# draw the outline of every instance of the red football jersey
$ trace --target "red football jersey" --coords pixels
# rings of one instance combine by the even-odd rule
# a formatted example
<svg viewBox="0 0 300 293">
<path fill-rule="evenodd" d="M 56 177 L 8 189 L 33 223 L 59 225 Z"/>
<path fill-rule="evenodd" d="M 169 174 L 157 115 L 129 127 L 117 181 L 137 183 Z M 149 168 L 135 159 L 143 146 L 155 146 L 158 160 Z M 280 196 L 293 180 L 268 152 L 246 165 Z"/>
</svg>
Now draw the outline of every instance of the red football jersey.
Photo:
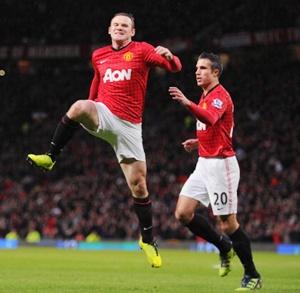
<svg viewBox="0 0 300 293">
<path fill-rule="evenodd" d="M 213 115 L 218 117 L 217 121 L 212 125 L 207 125 L 198 120 L 196 125 L 197 131 L 197 137 L 199 142 L 198 149 L 199 156 L 204 157 L 222 157 L 220 158 L 229 157 L 235 155 L 232 145 L 232 136 L 234 124 L 234 116 L 233 118 L 234 106 L 232 100 L 229 94 L 222 85 L 219 84 L 209 92 L 206 96 L 202 95 L 199 102 L 198 107 L 209 112 Z"/>
<path fill-rule="evenodd" d="M 114 114 L 120 118 L 135 123 L 140 123 L 142 119 L 146 89 L 149 71 L 152 66 L 159 66 L 169 71 L 175 72 L 181 70 L 181 65 L 180 60 L 176 56 L 169 62 L 163 57 L 155 52 L 153 46 L 145 42 L 131 42 L 125 47 L 119 50 L 112 49 L 112 46 L 106 46 L 94 51 L 92 57 L 92 62 L 95 73 L 90 90 L 89 99 L 104 103 L 110 110 Z"/>
</svg>

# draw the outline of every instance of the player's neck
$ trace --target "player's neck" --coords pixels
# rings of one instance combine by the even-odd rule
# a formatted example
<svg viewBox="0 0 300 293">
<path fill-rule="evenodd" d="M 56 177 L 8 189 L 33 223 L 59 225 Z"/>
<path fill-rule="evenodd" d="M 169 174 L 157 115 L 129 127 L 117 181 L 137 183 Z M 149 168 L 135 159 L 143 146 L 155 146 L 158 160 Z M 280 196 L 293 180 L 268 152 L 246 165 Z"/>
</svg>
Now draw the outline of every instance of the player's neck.
<svg viewBox="0 0 300 293">
<path fill-rule="evenodd" d="M 119 50 L 127 46 L 132 40 L 131 39 L 129 40 L 119 42 L 115 41 L 112 41 L 112 48 L 115 50 Z"/>
<path fill-rule="evenodd" d="M 212 83 L 207 85 L 207 86 L 202 87 L 203 91 L 203 95 L 205 96 L 212 90 L 217 86 L 219 85 L 219 81 L 216 81 Z"/>
</svg>

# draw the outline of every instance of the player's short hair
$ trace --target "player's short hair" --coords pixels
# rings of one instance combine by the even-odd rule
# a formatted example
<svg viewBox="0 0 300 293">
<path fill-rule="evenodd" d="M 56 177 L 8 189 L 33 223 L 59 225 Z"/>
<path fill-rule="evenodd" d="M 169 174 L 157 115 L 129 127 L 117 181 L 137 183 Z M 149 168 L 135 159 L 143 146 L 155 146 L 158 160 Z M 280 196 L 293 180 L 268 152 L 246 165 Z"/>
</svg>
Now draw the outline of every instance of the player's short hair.
<svg viewBox="0 0 300 293">
<path fill-rule="evenodd" d="M 223 69 L 223 65 L 222 64 L 219 56 L 213 53 L 203 52 L 199 55 L 198 59 L 208 59 L 210 60 L 212 65 L 211 64 L 212 70 L 218 69 L 216 70 L 219 70 L 219 74 L 218 76 L 220 77 L 222 73 Z"/>
<path fill-rule="evenodd" d="M 119 13 L 115 13 L 111 19 L 112 19 L 117 16 L 125 16 L 131 19 L 133 29 L 135 26 L 135 19 L 132 13 L 124 12 L 117 12 Z"/>
</svg>

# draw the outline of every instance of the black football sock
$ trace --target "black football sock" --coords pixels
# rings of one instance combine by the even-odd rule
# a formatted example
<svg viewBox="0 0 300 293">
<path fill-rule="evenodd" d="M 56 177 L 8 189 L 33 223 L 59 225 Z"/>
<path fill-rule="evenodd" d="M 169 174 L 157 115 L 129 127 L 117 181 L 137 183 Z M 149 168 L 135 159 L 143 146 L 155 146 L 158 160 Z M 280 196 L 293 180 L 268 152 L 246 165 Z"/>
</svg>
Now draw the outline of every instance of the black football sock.
<svg viewBox="0 0 300 293">
<path fill-rule="evenodd" d="M 152 207 L 151 202 L 148 197 L 146 198 L 134 198 L 134 209 L 136 213 L 139 220 L 140 228 L 143 242 L 146 243 L 152 243 L 153 241 L 153 237 L 152 216 Z"/>
<path fill-rule="evenodd" d="M 63 148 L 72 137 L 73 135 L 79 127 L 79 123 L 75 121 L 70 119 L 67 115 L 65 115 L 58 124 L 54 133 L 53 137 L 51 141 L 51 145 L 49 150 L 48 153 L 53 160 L 55 161 L 57 156 L 59 155 Z"/>
<path fill-rule="evenodd" d="M 255 267 L 253 260 L 251 249 L 250 239 L 240 226 L 233 234 L 227 236 L 231 237 L 230 238 L 232 242 L 233 247 L 241 262 L 244 268 L 245 274 L 250 276 L 254 278 L 260 277 L 260 276 Z"/>
<path fill-rule="evenodd" d="M 212 225 L 208 222 L 206 218 L 199 214 L 195 214 L 192 220 L 187 224 L 186 223 L 186 227 L 188 227 L 192 233 L 196 235 L 201 237 L 207 241 L 215 245 L 219 250 L 221 254 L 225 254 L 226 253 L 230 250 L 232 246 L 230 241 L 225 237 L 217 232 Z"/>
</svg>

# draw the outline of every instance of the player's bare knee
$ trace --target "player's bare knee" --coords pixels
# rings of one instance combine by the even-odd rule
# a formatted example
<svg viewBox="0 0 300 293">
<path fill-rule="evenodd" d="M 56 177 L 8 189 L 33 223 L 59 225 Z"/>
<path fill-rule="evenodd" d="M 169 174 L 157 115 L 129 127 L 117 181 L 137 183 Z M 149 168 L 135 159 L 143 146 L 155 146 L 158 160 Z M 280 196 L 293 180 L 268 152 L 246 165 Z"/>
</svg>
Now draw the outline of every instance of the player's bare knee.
<svg viewBox="0 0 300 293">
<path fill-rule="evenodd" d="M 220 227 L 223 232 L 229 235 L 235 232 L 239 226 L 238 222 L 237 221 L 235 216 L 233 215 L 224 215 L 220 216 L 221 223 Z"/>
<path fill-rule="evenodd" d="M 222 229 L 225 234 L 230 235 L 232 234 L 237 230 L 238 226 L 234 225 L 227 225 L 225 229 Z"/>
<path fill-rule="evenodd" d="M 228 224 L 227 222 L 221 222 L 219 228 L 220 226 L 221 231 L 226 234 L 229 234 L 228 231 L 229 233 Z"/>
<path fill-rule="evenodd" d="M 137 185 L 133 187 L 133 193 L 138 197 L 143 198 L 147 196 L 148 194 L 147 188 L 143 185 Z"/>
<path fill-rule="evenodd" d="M 133 194 L 137 197 L 138 197 L 142 198 L 147 196 L 148 194 L 147 185 L 146 187 L 146 182 L 145 180 L 141 178 L 137 178 L 137 179 L 130 182 L 130 189 L 131 189 Z"/>
<path fill-rule="evenodd" d="M 188 211 L 184 210 L 180 208 L 176 208 L 175 213 L 175 218 L 181 222 L 181 223 L 185 225 L 186 224 L 187 224 L 191 221 L 193 217 L 193 213 L 191 213 Z"/>
<path fill-rule="evenodd" d="M 76 121 L 81 119 L 86 113 L 87 112 L 86 105 L 86 101 L 82 100 L 79 100 L 77 101 L 71 105 L 70 109 L 68 110 L 67 114 L 70 119 L 76 120 Z"/>
</svg>

